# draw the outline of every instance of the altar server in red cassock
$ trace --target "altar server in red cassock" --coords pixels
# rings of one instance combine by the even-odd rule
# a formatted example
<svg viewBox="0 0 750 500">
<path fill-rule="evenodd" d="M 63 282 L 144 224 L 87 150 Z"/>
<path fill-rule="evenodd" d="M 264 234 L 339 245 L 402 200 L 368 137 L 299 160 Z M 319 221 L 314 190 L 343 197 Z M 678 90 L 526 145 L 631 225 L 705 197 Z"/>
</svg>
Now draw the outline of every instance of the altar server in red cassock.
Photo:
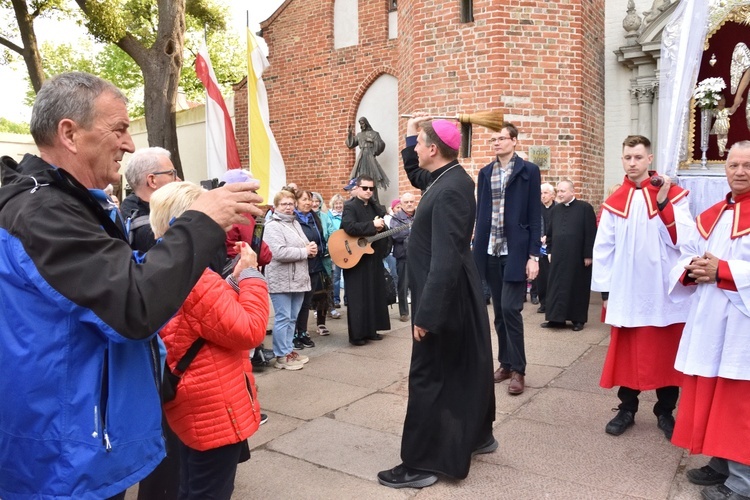
<svg viewBox="0 0 750 500">
<path fill-rule="evenodd" d="M 669 274 L 679 258 L 678 235 L 688 231 L 693 224 L 686 196 L 688 192 L 671 184 L 668 178 L 659 178 L 665 183 L 660 187 L 652 185 L 649 170 L 653 157 L 648 138 L 636 135 L 627 137 L 623 143 L 622 164 L 626 174 L 621 187 L 605 200 L 593 250 L 592 290 L 604 292 L 605 306 L 602 320 L 611 326 L 611 339 L 600 382 L 601 386 L 607 388 L 619 386 L 617 415 L 606 425 L 605 432 L 617 437 L 633 425 L 639 404 L 638 396 L 642 390 L 656 390 L 658 400 L 653 409 L 659 427 L 670 440 L 674 427 L 673 413 L 679 396 L 680 375 L 674 368 L 674 361 L 688 309 L 687 304 L 674 304 L 668 296 Z"/>
<path fill-rule="evenodd" d="M 670 294 L 676 300 L 689 298 L 690 311 L 676 358 L 675 368 L 683 374 L 683 392 L 672 443 L 693 453 L 714 456 L 707 466 L 687 471 L 688 480 L 706 486 L 701 495 L 706 499 L 747 500 L 750 496 L 750 140 L 736 143 L 730 150 L 725 168 L 730 191 L 727 197 L 698 216 L 692 233 L 681 247 L 681 258 L 671 273 L 673 286 Z"/>
</svg>

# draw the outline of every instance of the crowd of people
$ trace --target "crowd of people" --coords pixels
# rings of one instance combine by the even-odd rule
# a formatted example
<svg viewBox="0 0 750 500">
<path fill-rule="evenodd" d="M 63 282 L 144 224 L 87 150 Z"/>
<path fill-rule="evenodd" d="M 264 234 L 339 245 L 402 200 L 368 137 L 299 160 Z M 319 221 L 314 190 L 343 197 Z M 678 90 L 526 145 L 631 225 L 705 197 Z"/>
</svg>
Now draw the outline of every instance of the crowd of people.
<svg viewBox="0 0 750 500">
<path fill-rule="evenodd" d="M 359 174 L 326 204 L 320 194 L 290 183 L 274 195 L 269 211 L 259 209 L 258 184 L 245 170 L 229 170 L 218 188 L 209 191 L 180 179 L 167 150 L 153 147 L 134 151 L 124 95 L 110 83 L 85 73 L 66 73 L 45 81 L 33 107 L 31 129 L 40 156 L 26 155 L 20 163 L 4 156 L 0 194 L 0 394 L 0 449 L 14 451 L 0 461 L 0 498 L 124 498 L 126 488 L 140 481 L 139 498 L 231 498 L 237 465 L 251 457 L 247 440 L 264 421 L 250 358 L 266 336 L 270 316 L 275 368 L 297 372 L 311 360 L 303 352 L 330 334 L 326 319 L 340 319 L 345 305 L 349 344 L 358 348 L 384 338 L 380 332 L 391 329 L 386 272 L 393 276 L 399 321 L 410 322 L 413 341 L 400 464 L 377 474 L 378 482 L 391 488 L 425 488 L 442 478 L 467 478 L 473 455 L 494 452 L 495 384 L 507 381 L 509 395 L 523 394 L 527 369 L 522 311 L 528 288 L 547 329 L 585 328 L 591 290 L 603 294 L 602 321 L 611 326 L 611 337 L 599 385 L 618 388 L 616 414 L 603 428 L 608 435 L 620 436 L 634 424 L 641 390 L 656 390 L 655 423 L 673 444 L 713 457 L 706 466 L 686 472 L 707 499 L 750 499 L 750 428 L 750 337 L 750 140 L 730 145 L 725 167 L 730 193 L 694 220 L 689 211 L 686 191 L 651 170 L 651 141 L 636 134 L 625 139 L 622 152 L 623 182 L 611 190 L 598 217 L 590 204 L 578 198 L 573 181 L 542 185 L 539 167 L 518 155 L 519 130 L 508 122 L 490 136 L 494 159 L 480 170 L 476 184 L 457 159 L 462 136 L 454 123 L 417 112 L 408 120 L 402 157 L 405 175 L 417 192 L 405 192 L 386 209 L 376 199 L 376 178 Z M 373 247 L 352 262 L 335 259 L 335 234 L 364 239 Z M 118 179 L 124 153 L 133 153 L 125 175 L 132 191 L 120 204 L 108 190 Z M 494 372 L 489 317 L 482 282 L 491 292 L 499 365 Z"/>
</svg>

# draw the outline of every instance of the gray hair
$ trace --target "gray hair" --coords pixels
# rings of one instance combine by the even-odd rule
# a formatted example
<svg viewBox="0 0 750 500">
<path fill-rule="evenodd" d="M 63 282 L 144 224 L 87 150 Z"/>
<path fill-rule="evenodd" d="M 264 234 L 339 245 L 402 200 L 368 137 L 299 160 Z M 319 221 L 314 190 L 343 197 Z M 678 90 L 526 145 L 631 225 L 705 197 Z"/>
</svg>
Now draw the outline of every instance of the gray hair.
<svg viewBox="0 0 750 500">
<path fill-rule="evenodd" d="M 46 80 L 37 95 L 32 111 L 30 126 L 30 132 L 37 146 L 52 146 L 61 120 L 69 119 L 86 129 L 90 128 L 94 120 L 94 100 L 106 92 L 127 103 L 127 99 L 118 88 L 111 83 L 93 75 L 81 72 L 70 72 L 61 74 Z"/>
<path fill-rule="evenodd" d="M 730 147 L 728 152 L 730 152 L 736 148 L 737 149 L 746 149 L 750 148 L 750 140 L 744 140 L 735 143 Z"/>
<path fill-rule="evenodd" d="M 542 183 L 540 187 L 540 191 L 542 192 L 549 191 L 555 194 L 556 190 L 556 189 L 552 184 L 548 183 Z"/>
<path fill-rule="evenodd" d="M 149 174 L 159 167 L 159 157 L 171 158 L 171 152 L 161 147 L 150 147 L 136 150 L 130 157 L 125 175 L 127 182 L 131 189 L 135 190 L 144 185 Z"/>
</svg>

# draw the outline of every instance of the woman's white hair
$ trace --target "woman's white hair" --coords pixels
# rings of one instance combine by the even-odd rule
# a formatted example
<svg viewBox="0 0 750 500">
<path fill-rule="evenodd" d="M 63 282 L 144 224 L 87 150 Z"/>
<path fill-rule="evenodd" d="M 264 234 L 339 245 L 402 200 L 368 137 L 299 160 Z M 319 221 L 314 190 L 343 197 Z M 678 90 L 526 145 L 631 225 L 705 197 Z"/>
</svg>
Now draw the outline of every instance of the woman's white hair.
<svg viewBox="0 0 750 500">
<path fill-rule="evenodd" d="M 191 182 L 184 181 L 170 183 L 155 191 L 152 195 L 149 202 L 150 208 L 149 221 L 155 238 L 159 238 L 163 236 L 169 228 L 171 220 L 182 215 L 202 193 L 206 190 Z"/>
</svg>

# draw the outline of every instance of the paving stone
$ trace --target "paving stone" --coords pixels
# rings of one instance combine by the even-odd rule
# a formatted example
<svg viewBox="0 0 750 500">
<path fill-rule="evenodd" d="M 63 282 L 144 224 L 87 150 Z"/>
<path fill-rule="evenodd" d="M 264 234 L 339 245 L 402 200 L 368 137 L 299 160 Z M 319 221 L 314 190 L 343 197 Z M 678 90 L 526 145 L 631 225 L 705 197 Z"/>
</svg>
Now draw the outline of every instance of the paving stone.
<svg viewBox="0 0 750 500">
<path fill-rule="evenodd" d="M 376 393 L 361 399 L 333 413 L 333 416 L 336 420 L 400 436 L 402 436 L 403 424 L 406 413 L 407 398 L 399 395 L 386 393 Z"/>
<path fill-rule="evenodd" d="M 404 379 L 399 381 L 398 381 L 391 385 L 385 388 L 380 392 L 390 393 L 402 396 L 407 399 L 408 395 L 408 377 Z"/>
<path fill-rule="evenodd" d="M 305 423 L 305 421 L 278 413 L 274 413 L 267 410 L 263 407 L 263 400 L 260 398 L 262 412 L 267 414 L 269 417 L 268 421 L 257 430 L 249 439 L 249 445 L 251 449 L 259 448 L 270 441 L 295 429 Z"/>
<path fill-rule="evenodd" d="M 408 376 L 408 365 L 402 361 L 385 360 L 356 355 L 346 352 L 333 352 L 325 357 L 315 360 L 314 364 L 307 364 L 311 369 L 308 375 L 335 381 L 343 381 L 349 384 L 374 389 L 380 389 Z M 342 379 L 342 373 L 347 373 L 346 377 Z"/>
<path fill-rule="evenodd" d="M 507 414 L 512 414 L 525 404 L 539 392 L 539 389 L 528 387 L 526 387 L 523 393 L 519 395 L 512 395 L 508 394 L 507 389 L 509 384 L 508 380 L 495 385 L 496 411 L 496 415 Z"/>
<path fill-rule="evenodd" d="M 380 341 L 368 341 L 365 346 L 353 346 L 347 342 L 347 345 L 340 350 L 344 352 L 354 355 L 392 361 L 401 363 L 408 367 L 411 359 L 412 345 L 412 340 L 410 336 L 400 336 L 392 335 L 387 332 L 381 332 L 385 338 Z"/>
<path fill-rule="evenodd" d="M 407 499 L 413 495 L 414 490 L 395 490 L 381 486 L 373 478 L 363 479 L 342 472 L 269 450 L 254 451 L 250 461 L 238 465 L 233 498 L 238 500 L 255 499 L 301 499 L 320 500 L 353 498 L 378 500 L 383 499 Z"/>
<path fill-rule="evenodd" d="M 426 499 L 461 499 L 474 500 L 480 498 L 500 499 L 511 498 L 515 500 L 538 500 L 542 499 L 569 500 L 593 499 L 600 500 L 624 500 L 636 498 L 618 493 L 611 492 L 588 485 L 553 478 L 520 470 L 510 466 L 498 466 L 475 458 L 468 477 L 463 481 L 447 480 L 440 480 L 433 486 L 421 490 L 413 497 L 417 500 Z"/>
<path fill-rule="evenodd" d="M 306 375 L 305 372 L 313 372 L 315 360 L 311 360 L 302 370 L 294 371 L 273 369 L 277 372 L 262 378 L 261 388 L 264 407 L 270 411 L 305 420 L 310 420 L 349 404 L 375 391 L 374 390 L 340 382 L 322 379 L 312 375 Z"/>
<path fill-rule="evenodd" d="M 546 338 L 533 337 L 525 339 L 525 345 L 527 362 L 535 364 L 560 367 L 566 367 L 575 361 L 588 351 L 591 347 L 589 344 L 581 342 L 573 342 L 551 337 Z"/>
<path fill-rule="evenodd" d="M 331 469 L 337 470 L 366 480 L 375 481 L 378 472 L 399 464 L 401 438 L 395 435 L 374 430 L 325 417 L 321 417 L 307 423 L 295 430 L 268 443 L 269 449 Z"/>
<path fill-rule="evenodd" d="M 535 474 L 585 485 L 615 493 L 645 498 L 666 498 L 682 455 L 682 450 L 672 446 L 664 439 L 647 441 L 632 434 L 615 438 L 604 433 L 575 427 L 553 425 L 525 419 L 511 418 L 495 429 L 494 434 L 500 445 L 499 452 L 483 456 L 482 460 Z"/>
<path fill-rule="evenodd" d="M 587 353 L 568 366 L 564 373 L 555 379 L 552 383 L 555 387 L 559 387 L 603 395 L 610 395 L 615 401 L 614 406 L 617 406 L 616 390 L 604 389 L 599 386 L 599 382 L 607 348 L 600 346 L 594 346 L 589 349 Z"/>
</svg>

